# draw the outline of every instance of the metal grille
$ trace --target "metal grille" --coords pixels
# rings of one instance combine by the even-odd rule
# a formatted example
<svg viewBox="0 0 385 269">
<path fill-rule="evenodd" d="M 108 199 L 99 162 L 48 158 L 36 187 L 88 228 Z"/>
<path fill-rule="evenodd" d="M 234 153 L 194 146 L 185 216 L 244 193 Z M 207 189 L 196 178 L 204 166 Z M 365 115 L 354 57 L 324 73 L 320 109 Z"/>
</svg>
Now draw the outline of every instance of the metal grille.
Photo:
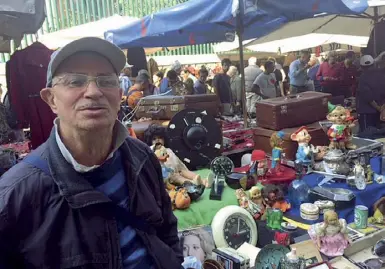
<svg viewBox="0 0 385 269">
<path fill-rule="evenodd" d="M 170 7 L 189 0 L 45 0 L 46 6 L 47 17 L 43 25 L 36 35 L 25 35 L 23 39 L 20 47 L 15 49 L 21 49 L 26 47 L 38 40 L 38 36 L 63 29 L 94 21 L 117 14 L 124 16 L 138 17 L 139 18 L 153 13 L 165 8 Z M 184 55 L 207 54 L 213 53 L 212 44 L 205 44 L 203 45 L 196 45 L 184 47 L 169 51 L 163 51 L 155 53 L 156 56 L 167 55 Z M 10 54 L 0 54 L 0 61 L 3 62 L 9 60 Z"/>
</svg>

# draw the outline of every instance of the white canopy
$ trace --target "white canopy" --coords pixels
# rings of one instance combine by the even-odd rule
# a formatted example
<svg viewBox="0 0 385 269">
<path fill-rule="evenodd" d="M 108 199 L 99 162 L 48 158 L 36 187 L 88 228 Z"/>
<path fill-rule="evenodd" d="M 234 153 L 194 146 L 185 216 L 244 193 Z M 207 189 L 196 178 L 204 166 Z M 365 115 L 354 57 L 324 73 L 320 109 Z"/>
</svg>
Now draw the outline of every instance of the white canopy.
<svg viewBox="0 0 385 269">
<path fill-rule="evenodd" d="M 355 48 L 365 47 L 368 41 L 368 36 L 355 36 L 339 35 L 317 34 L 309 34 L 305 35 L 282 39 L 264 43 L 252 45 L 254 41 L 245 46 L 250 50 L 260 52 L 278 52 L 285 53 L 293 51 L 298 51 L 321 46 L 322 51 L 341 50 L 353 50 L 353 46 Z"/>
</svg>

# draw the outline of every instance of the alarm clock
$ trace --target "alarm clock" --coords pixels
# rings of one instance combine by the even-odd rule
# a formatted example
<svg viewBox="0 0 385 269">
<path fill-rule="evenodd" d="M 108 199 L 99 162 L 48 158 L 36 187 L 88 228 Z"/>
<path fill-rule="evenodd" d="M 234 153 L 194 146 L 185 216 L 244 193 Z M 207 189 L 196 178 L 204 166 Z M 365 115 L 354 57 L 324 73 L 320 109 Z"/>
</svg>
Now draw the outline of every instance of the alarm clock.
<svg viewBox="0 0 385 269">
<path fill-rule="evenodd" d="M 238 249 L 242 244 L 246 242 L 254 246 L 256 245 L 258 237 L 257 228 L 256 224 L 254 220 L 248 211 L 238 206 L 233 205 L 231 206 L 227 206 L 219 210 L 215 216 L 211 224 L 212 228 L 213 236 L 215 244 L 217 248 L 225 247 L 229 247 L 234 249 Z"/>
<path fill-rule="evenodd" d="M 231 174 L 234 168 L 234 164 L 231 159 L 225 156 L 218 156 L 220 157 L 216 157 L 211 163 L 210 168 L 211 169 L 215 176 L 224 178 L 226 175 Z"/>
</svg>

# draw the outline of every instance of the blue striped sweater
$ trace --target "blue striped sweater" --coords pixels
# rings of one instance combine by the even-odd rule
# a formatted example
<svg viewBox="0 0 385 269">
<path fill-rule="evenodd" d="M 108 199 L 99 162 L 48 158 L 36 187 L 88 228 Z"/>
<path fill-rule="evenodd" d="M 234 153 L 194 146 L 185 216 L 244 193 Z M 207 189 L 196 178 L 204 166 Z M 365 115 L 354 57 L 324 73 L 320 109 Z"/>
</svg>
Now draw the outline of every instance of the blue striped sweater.
<svg viewBox="0 0 385 269">
<path fill-rule="evenodd" d="M 110 159 L 104 164 L 98 168 L 90 172 L 83 174 L 95 188 L 109 197 L 115 205 L 119 206 L 128 210 L 129 206 L 129 197 L 128 188 L 126 184 L 126 179 L 121 155 L 118 150 L 111 159 Z M 152 268 L 151 258 L 148 254 L 146 249 L 142 241 L 137 235 L 135 230 L 129 226 L 125 225 L 121 219 L 117 216 L 118 229 L 119 233 L 121 253 L 123 262 L 123 269 L 142 269 Z"/>
</svg>

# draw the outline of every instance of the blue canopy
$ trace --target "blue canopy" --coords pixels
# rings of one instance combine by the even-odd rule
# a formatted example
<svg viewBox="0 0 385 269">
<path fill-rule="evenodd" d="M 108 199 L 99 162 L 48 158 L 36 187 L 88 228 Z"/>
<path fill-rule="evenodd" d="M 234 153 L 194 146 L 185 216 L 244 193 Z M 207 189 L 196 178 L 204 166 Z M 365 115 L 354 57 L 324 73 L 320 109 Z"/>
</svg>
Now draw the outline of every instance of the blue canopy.
<svg viewBox="0 0 385 269">
<path fill-rule="evenodd" d="M 311 18 L 316 15 L 325 13 L 326 14 L 333 14 L 350 15 L 363 13 L 368 7 L 368 0 L 283 0 L 246 0 L 246 2 L 257 2 L 258 8 L 259 8 L 272 15 L 278 16 L 282 16 L 286 18 L 290 21 Z"/>
<path fill-rule="evenodd" d="M 119 29 L 110 30 L 105 33 L 105 38 L 122 48 L 133 47 L 165 47 L 201 44 L 234 40 L 237 27 L 238 0 L 191 0 L 186 2 L 144 17 L 138 22 L 130 23 Z M 294 19 L 308 18 L 320 13 L 337 14 L 355 14 L 363 12 L 368 7 L 367 0 L 246 0 L 242 0 L 244 5 L 243 24 L 244 31 L 243 39 L 257 38 L 277 29 L 283 24 Z"/>
</svg>

